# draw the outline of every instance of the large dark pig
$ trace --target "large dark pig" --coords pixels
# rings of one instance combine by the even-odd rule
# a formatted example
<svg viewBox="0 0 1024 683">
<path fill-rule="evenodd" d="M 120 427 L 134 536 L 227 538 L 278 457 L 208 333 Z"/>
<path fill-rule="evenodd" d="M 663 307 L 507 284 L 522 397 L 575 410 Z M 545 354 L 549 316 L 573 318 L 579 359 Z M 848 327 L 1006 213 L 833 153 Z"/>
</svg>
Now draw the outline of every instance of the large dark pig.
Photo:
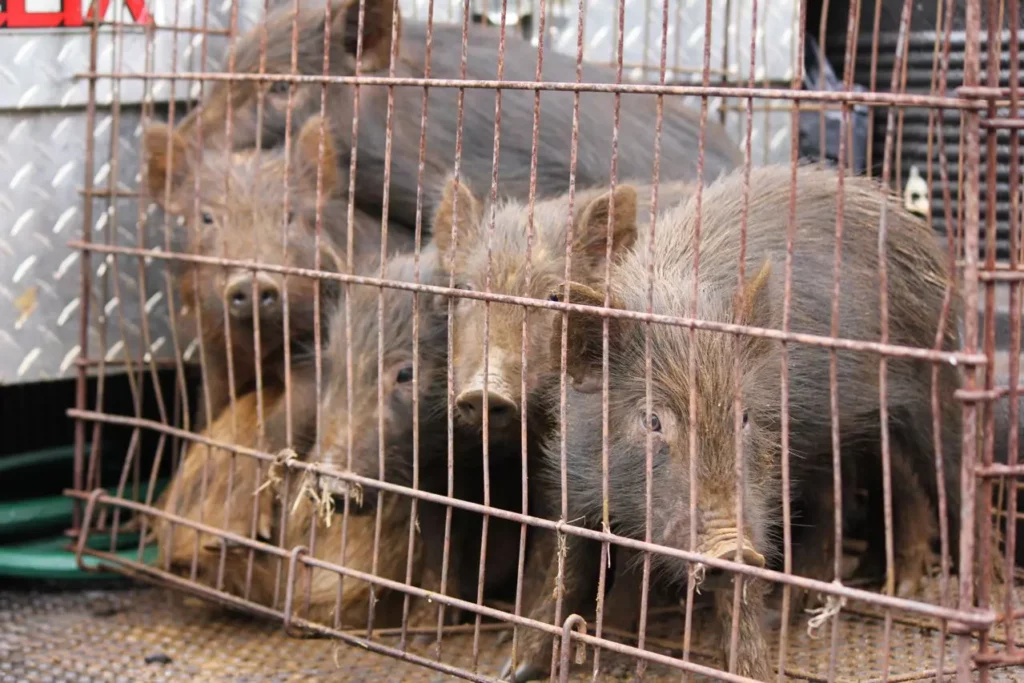
<svg viewBox="0 0 1024 683">
<path fill-rule="evenodd" d="M 687 328 L 610 319 L 609 324 L 609 514 L 613 533 L 643 540 L 646 527 L 646 445 L 652 456 L 650 537 L 655 543 L 688 550 L 693 532 L 696 552 L 761 567 L 779 559 L 780 494 L 781 350 L 779 343 L 762 337 L 736 336 Z M 693 300 L 696 209 L 693 200 L 662 216 L 652 245 L 647 230 L 614 267 L 609 288 L 612 308 L 644 312 L 648 307 L 649 273 L 653 272 L 653 312 L 672 315 L 699 319 L 781 330 L 791 169 L 772 166 L 751 171 L 745 260 L 746 280 L 740 297 L 736 291 L 744 195 L 744 177 L 738 172 L 709 186 L 704 192 L 697 301 Z M 889 342 L 921 348 L 934 347 L 949 276 L 943 251 L 925 225 L 867 179 L 846 178 L 843 211 L 839 336 L 873 341 L 880 339 L 878 256 L 879 226 L 883 203 L 887 203 Z M 938 485 L 933 454 L 930 363 L 895 356 L 888 361 L 887 399 L 892 459 L 897 582 L 915 582 L 932 557 L 916 521 L 935 518 Z M 830 581 L 833 524 L 829 349 L 789 343 L 791 465 L 794 500 L 808 499 L 815 514 L 799 521 L 807 527 L 794 549 L 793 572 Z M 602 519 L 601 414 L 602 320 L 594 315 L 570 313 L 568 331 L 568 372 L 572 384 L 567 409 L 569 518 L 597 530 Z M 837 210 L 837 175 L 829 170 L 807 167 L 798 169 L 790 328 L 795 332 L 829 335 Z M 876 355 L 838 351 L 838 418 L 844 478 L 880 468 L 879 367 Z M 747 577 L 739 615 L 732 612 L 733 591 L 722 572 L 699 572 L 705 591 L 713 593 L 724 662 L 734 656 L 735 672 L 761 680 L 774 679 L 761 624 L 766 583 Z M 944 363 L 939 374 L 943 455 L 952 547 L 958 538 L 960 425 L 957 368 Z M 584 609 L 594 595 L 596 545 L 568 536 L 562 616 Z M 525 681 L 549 669 L 551 639 L 533 630 L 524 639 L 524 659 L 515 676 Z M 658 554 L 651 559 L 656 576 L 684 585 L 692 565 Z M 552 496 L 560 496 L 558 438 L 549 443 L 547 476 Z M 569 299 L 574 303 L 602 306 L 605 292 L 574 282 Z M 532 618 L 554 622 L 553 591 L 545 589 L 531 611 Z M 941 332 L 946 349 L 955 347 L 960 305 L 954 296 L 951 314 Z M 728 652 L 732 619 L 740 620 L 738 651 Z M 647 402 L 645 353 L 648 328 L 652 382 Z M 737 489 L 743 490 L 743 535 L 738 532 Z M 690 515 L 691 483 L 697 491 L 696 518 Z M 743 481 L 737 482 L 736 449 L 742 453 Z M 735 362 L 739 363 L 740 411 L 737 415 Z M 552 337 L 553 349 L 561 349 L 560 325 Z M 551 590 L 559 579 L 554 566 L 547 575 Z M 689 379 L 690 359 L 695 362 L 695 387 Z"/>
<path fill-rule="evenodd" d="M 352 286 L 347 301 L 331 315 L 322 411 L 325 423 L 321 443 L 321 460 L 327 467 L 371 478 L 448 495 L 447 347 L 447 305 L 444 297 L 392 288 L 361 286 Z M 453 515 L 446 594 L 476 601 L 482 519 L 478 514 L 455 510 Z M 490 518 L 486 559 L 485 591 L 490 595 L 514 585 L 519 545 L 519 526 L 500 519 Z M 479 433 L 456 427 L 454 433 L 453 496 L 483 504 L 484 462 Z M 445 507 L 421 501 L 418 505 L 419 545 L 423 545 L 424 569 L 420 586 L 440 591 L 445 533 Z M 508 446 L 492 444 L 489 505 L 512 510 L 521 509 L 521 486 L 509 485 L 521 479 L 518 450 L 497 457 L 493 451 L 508 450 Z M 395 512 L 383 522 L 382 545 L 407 544 L 409 529 L 409 498 L 402 498 L 404 517 Z M 383 276 L 390 281 L 415 282 L 416 255 L 404 254 L 389 261 Z M 420 283 L 439 285 L 446 277 L 438 266 L 436 250 L 429 248 L 420 253 Z M 364 486 L 350 506 L 354 513 L 373 511 L 379 496 L 396 497 Z M 339 498 L 350 492 L 342 480 L 325 479 Z M 435 616 L 437 607 L 423 604 L 422 609 Z M 414 448 L 418 448 L 418 477 L 414 468 Z M 414 341 L 414 327 L 418 329 L 418 346 Z"/>
<path fill-rule="evenodd" d="M 279 145 L 285 136 L 289 85 L 283 82 L 269 83 L 216 81 L 204 101 L 181 125 L 190 130 L 201 117 L 203 137 L 224 136 L 229 100 L 233 143 L 240 147 Z M 411 87 L 395 87 L 388 219 L 407 226 L 415 225 L 423 89 Z M 379 213 L 383 206 L 388 87 L 360 85 L 356 202 L 367 211 Z M 574 93 L 549 91 L 541 94 L 536 189 L 540 197 L 562 194 L 569 188 Z M 503 90 L 498 187 L 501 196 L 525 199 L 529 194 L 534 102 L 532 90 Z M 579 187 L 608 184 L 611 170 L 614 94 L 586 92 L 580 94 L 577 181 Z M 461 176 L 481 195 L 489 193 L 494 153 L 495 91 L 487 89 L 466 89 L 462 130 Z M 617 176 L 649 179 L 653 173 L 657 97 L 653 95 L 625 94 L 621 99 Z M 296 10 L 290 4 L 273 12 L 235 46 L 235 71 L 258 74 L 262 60 L 267 74 L 292 74 L 292 33 Z M 663 180 L 697 178 L 699 114 L 668 96 L 664 101 L 661 168 Z M 429 89 L 424 178 L 438 179 L 453 168 L 458 124 L 457 89 L 436 87 Z M 362 75 L 387 75 L 391 51 L 393 0 L 370 0 L 365 3 L 362 49 Z M 331 4 L 329 72 L 336 76 L 354 76 L 359 0 L 339 0 Z M 322 3 L 298 9 L 297 74 L 323 74 L 325 13 Z M 473 24 L 468 33 L 466 79 L 497 80 L 499 30 Z M 430 77 L 460 78 L 462 27 L 438 24 L 433 27 Z M 400 26 L 396 77 L 419 78 L 426 76 L 426 24 L 404 21 Z M 351 137 L 354 87 L 334 83 L 327 88 L 327 109 L 343 165 L 354 146 Z M 719 123 L 707 120 L 704 177 L 710 179 L 742 163 L 740 152 Z M 532 81 L 536 77 L 537 50 L 510 31 L 506 36 L 503 80 Z M 294 85 L 292 120 L 297 126 L 320 111 L 321 84 L 306 83 Z M 576 60 L 548 48 L 544 57 L 544 82 L 575 82 Z M 587 64 L 582 73 L 585 82 L 614 83 L 614 69 Z M 265 94 L 261 125 L 257 127 L 260 94 Z M 265 28 L 266 61 L 260 55 Z"/>
<path fill-rule="evenodd" d="M 183 133 L 164 124 L 153 124 L 145 131 L 146 180 L 149 196 L 180 224 L 174 235 L 188 253 L 309 269 L 314 268 L 316 255 L 317 167 L 320 139 L 320 119 L 314 116 L 300 131 L 290 161 L 281 150 L 232 152 L 209 146 L 200 152 Z M 211 411 L 216 415 L 229 399 L 228 353 L 232 359 L 235 390 L 239 394 L 255 389 L 256 366 L 258 360 L 268 383 L 283 383 L 284 345 L 285 278 L 280 273 L 214 266 L 182 264 L 177 280 L 186 314 L 182 318 L 203 333 Z M 321 269 L 330 271 L 345 268 L 348 233 L 347 181 L 338 168 L 336 153 L 329 132 L 325 139 L 321 205 Z M 318 285 L 316 279 L 292 276 L 287 281 L 288 324 L 293 352 L 308 351 L 314 335 L 314 295 Z M 380 221 L 356 210 L 352 233 L 355 258 L 379 257 L 381 242 Z M 388 245 L 391 252 L 412 247 L 412 233 L 402 227 L 388 230 Z M 320 280 L 321 301 L 325 303 L 337 296 L 337 286 L 328 280 Z M 259 320 L 260 356 L 257 360 L 254 331 Z M 289 194 L 289 214 L 285 215 L 285 193 Z"/>
</svg>

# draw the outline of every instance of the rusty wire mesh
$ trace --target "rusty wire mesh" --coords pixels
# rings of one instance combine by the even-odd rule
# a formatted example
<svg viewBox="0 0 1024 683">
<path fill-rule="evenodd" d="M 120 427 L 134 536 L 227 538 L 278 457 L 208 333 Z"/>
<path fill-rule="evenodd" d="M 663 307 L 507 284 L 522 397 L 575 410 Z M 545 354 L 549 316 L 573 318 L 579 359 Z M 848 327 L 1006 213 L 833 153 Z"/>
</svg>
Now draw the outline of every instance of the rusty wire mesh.
<svg viewBox="0 0 1024 683">
<path fill-rule="evenodd" d="M 585 2 L 560 38 L 576 55 L 552 53 L 547 24 L 566 4 L 540 1 L 534 8 L 538 45 L 520 39 L 503 1 L 493 28 L 478 25 L 469 2 L 412 11 L 383 0 L 268 6 L 268 20 L 242 32 L 232 5 L 225 64 L 207 63 L 207 43 L 168 73 L 124 69 L 124 23 L 93 23 L 88 131 L 95 129 L 97 83 L 112 84 L 112 127 L 120 127 L 118 87 L 125 79 L 207 86 L 197 107 L 182 116 L 172 95 L 164 128 L 146 105 L 138 151 L 145 173 L 127 184 L 118 174 L 119 147 L 101 151 L 87 138 L 82 256 L 81 332 L 74 491 L 79 549 L 128 572 L 445 674 L 491 680 L 505 658 L 562 681 L 585 646 L 594 678 L 613 667 L 655 677 L 682 671 L 728 680 L 860 680 L 844 642 L 870 621 L 881 656 L 868 679 L 987 678 L 1024 664 L 1018 535 L 1020 300 L 1019 5 L 1011 2 L 896 3 L 893 55 L 880 48 L 880 3 L 854 1 L 808 17 L 808 3 L 789 4 L 792 54 L 785 79 L 764 77 L 766 3 L 643 3 L 644 29 L 626 31 L 626 2 L 614 7 L 610 60 L 583 61 Z M 159 292 L 173 324 L 169 346 L 154 348 L 145 317 L 137 322 L 144 344 L 111 357 L 107 323 L 121 311 L 94 306 L 95 287 L 118 294 L 121 278 L 144 280 L 148 262 L 165 263 L 162 282 L 139 282 L 140 296 Z M 925 207 L 909 207 L 851 173 L 852 117 L 865 106 L 869 116 L 866 174 L 902 195 L 907 149 L 925 147 Z M 128 373 L 137 402 L 168 365 L 175 373 L 176 401 L 152 416 L 105 411 L 102 376 L 115 369 Z M 828 112 L 842 120 L 833 170 L 801 170 L 800 114 L 819 111 L 822 153 Z M 836 20 L 843 31 L 841 91 L 804 87 L 804 35 L 829 54 Z M 114 494 L 97 487 L 103 429 L 134 430 Z M 127 527 L 161 550 L 157 565 L 128 561 L 85 542 L 91 532 L 108 536 L 112 551 Z M 660 252 L 659 230 L 711 235 L 695 261 Z M 804 261 L 794 239 L 804 210 L 835 236 Z M 734 230 L 740 258 L 710 286 L 697 284 L 703 267 L 714 271 L 722 231 Z M 805 268 L 820 284 L 824 305 L 809 322 L 792 302 Z M 787 360 L 805 348 L 821 348 L 828 378 L 795 375 Z M 1009 350 L 996 350 L 997 292 L 1009 295 Z M 907 624 L 932 633 L 925 657 L 903 657 Z M 790 453 L 812 428 L 791 420 L 791 408 L 825 435 L 819 452 Z M 935 253 L 900 231 L 942 224 Z M 170 472 L 173 484 L 161 498 L 138 496 L 139 484 Z M 928 55 L 911 52 L 915 14 L 935 39 Z M 811 455 L 821 458 L 814 491 L 791 475 Z M 137 204 L 128 233 L 102 229 L 128 202 Z M 153 467 L 142 468 L 139 433 L 160 435 Z M 857 391 L 879 406 L 869 417 L 841 412 Z M 774 126 L 788 132 L 789 152 L 771 167 Z M 785 230 L 779 253 L 762 253 L 766 225 Z M 862 305 L 872 333 L 850 327 L 847 305 Z M 872 554 L 880 572 L 854 577 L 847 565 Z M 910 58 L 929 61 L 927 83 L 907 80 Z M 810 381 L 826 381 L 828 404 L 807 405 Z M 913 112 L 928 122 L 923 140 L 902 135 Z M 679 57 L 684 38 L 703 46 L 700 65 Z M 627 62 L 623 46 L 643 34 L 642 62 Z M 898 565 L 922 540 L 941 552 Z M 964 47 L 950 79 L 953 26 Z M 840 415 L 869 424 L 849 439 Z M 922 489 L 932 492 L 924 517 L 914 517 Z M 770 288 L 777 317 L 757 313 Z M 101 377 L 96 396 L 85 395 L 90 372 Z M 712 36 L 721 36 L 720 64 L 712 64 Z M 762 626 L 766 602 L 781 616 Z M 867 83 L 856 69 L 870 53 Z"/>
</svg>

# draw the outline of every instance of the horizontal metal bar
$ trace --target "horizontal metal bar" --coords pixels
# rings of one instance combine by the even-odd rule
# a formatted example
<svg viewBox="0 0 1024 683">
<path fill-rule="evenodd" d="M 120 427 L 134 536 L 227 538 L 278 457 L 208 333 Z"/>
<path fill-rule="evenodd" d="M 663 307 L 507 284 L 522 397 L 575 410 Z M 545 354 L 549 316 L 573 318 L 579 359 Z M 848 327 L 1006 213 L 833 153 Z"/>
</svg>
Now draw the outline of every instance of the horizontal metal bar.
<svg viewBox="0 0 1024 683">
<path fill-rule="evenodd" d="M 106 562 L 99 566 L 98 570 L 119 572 L 133 578 L 144 578 L 169 585 L 215 601 L 267 617 L 283 620 L 287 619 L 284 612 L 253 602 L 177 576 L 145 564 L 102 551 L 85 548 L 82 553 Z M 472 673 L 447 664 L 365 638 L 301 618 L 291 617 L 290 623 L 303 629 L 334 637 L 351 646 L 357 647 L 468 680 L 489 683 L 500 679 Z M 131 570 L 123 572 L 122 567 Z"/>
<path fill-rule="evenodd" d="M 801 90 L 732 86 L 666 85 L 630 83 L 620 84 L 528 81 L 482 80 L 369 76 L 329 76 L 302 74 L 287 75 L 275 74 L 189 72 L 97 72 L 76 72 L 75 78 L 133 80 L 246 81 L 377 86 L 519 90 L 693 96 L 724 98 L 779 99 L 803 101 L 838 102 L 850 104 L 873 104 L 900 107 L 921 107 L 945 109 L 978 110 L 988 105 L 971 99 L 915 94 L 852 91 L 846 92 Z"/>
<path fill-rule="evenodd" d="M 685 561 L 779 583 L 786 583 L 806 589 L 943 620 L 958 622 L 969 630 L 985 630 L 995 623 L 997 616 L 993 610 L 963 611 L 885 595 L 874 592 L 742 564 L 693 552 L 645 542 L 507 510 L 490 507 L 345 472 L 334 471 L 315 464 L 294 460 L 279 461 L 272 455 L 251 449 L 217 441 L 150 420 L 75 409 L 68 409 L 67 414 L 70 418 L 126 426 L 145 428 L 205 444 L 231 452 L 254 457 L 265 462 L 278 462 L 289 468 L 357 484 L 364 487 L 403 495 L 476 513 L 601 542 L 613 543 L 623 547 L 646 552 L 653 552 Z M 215 534 L 255 549 L 263 549 L 272 547 L 235 534 L 180 518 L 182 523 L 205 532 Z M 117 500 L 118 504 L 150 514 L 171 519 L 171 515 L 134 502 L 102 495 L 98 500 L 108 502 Z M 67 489 L 66 494 L 83 499 L 92 494 Z"/>
<path fill-rule="evenodd" d="M 975 98 L 986 99 L 1009 98 L 1014 90 L 1019 93 L 1023 88 L 996 87 L 984 86 L 960 86 L 953 91 L 961 98 Z"/>
<path fill-rule="evenodd" d="M 1024 464 L 1019 464 L 1013 466 L 995 463 L 986 467 L 980 467 L 976 469 L 976 473 L 981 477 L 996 478 L 1024 477 Z"/>
<path fill-rule="evenodd" d="M 680 317 L 590 306 L 493 293 L 395 281 L 386 279 L 260 263 L 249 260 L 240 260 L 164 251 L 160 249 L 148 249 L 73 241 L 68 245 L 72 248 L 109 254 L 118 254 L 146 258 L 261 271 L 314 279 L 334 280 L 339 282 L 437 294 L 458 298 L 464 298 L 553 310 L 586 313 L 605 318 L 657 323 L 680 327 L 765 338 L 835 349 L 873 353 L 884 356 L 911 358 L 917 360 L 974 366 L 985 366 L 988 361 L 984 353 L 969 354 L 964 352 L 944 351 L 867 341 L 836 338 Z"/>
<path fill-rule="evenodd" d="M 980 122 L 981 127 L 985 129 L 1000 129 L 1017 130 L 1024 129 L 1024 119 L 1018 118 L 991 118 Z"/>
</svg>

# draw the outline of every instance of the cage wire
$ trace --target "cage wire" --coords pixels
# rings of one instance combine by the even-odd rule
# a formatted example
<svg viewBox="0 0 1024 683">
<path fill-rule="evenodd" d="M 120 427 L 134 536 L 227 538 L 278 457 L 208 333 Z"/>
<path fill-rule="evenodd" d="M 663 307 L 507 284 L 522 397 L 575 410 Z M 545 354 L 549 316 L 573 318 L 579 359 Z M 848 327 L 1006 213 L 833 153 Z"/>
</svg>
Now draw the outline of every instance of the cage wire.
<svg viewBox="0 0 1024 683">
<path fill-rule="evenodd" d="M 167 611 L 159 616 L 186 641 L 222 642 L 223 629 L 274 649 L 283 668 L 386 672 L 410 680 L 424 669 L 469 680 L 705 676 L 720 680 L 1015 680 L 1024 664 L 1019 531 L 1021 301 L 1020 4 L 996 1 L 810 3 L 639 1 L 613 3 L 345 1 L 158 4 L 143 31 L 117 6 L 91 23 L 88 67 L 81 277 L 75 476 L 77 552 L 120 572 L 265 618 L 258 624 Z M 102 433 L 131 430 L 116 488 L 99 488 Z M 103 377 L 114 371 L 129 376 L 136 413 L 114 414 L 105 407 Z M 163 369 L 173 370 L 174 400 L 149 416 L 140 409 Z M 137 562 L 114 553 L 127 530 L 140 532 Z M 191 36 L 183 49 L 155 50 L 164 34 Z M 280 639 L 305 635 L 337 638 L 328 663 L 319 641 Z M 160 435 L 155 454 L 139 452 L 144 432 Z M 152 621 L 140 596 L 131 628 Z M 136 293 L 138 318 L 117 303 Z M 158 562 L 141 562 L 143 549 L 157 545 Z M 167 474 L 172 483 L 158 496 L 152 484 Z"/>
</svg>

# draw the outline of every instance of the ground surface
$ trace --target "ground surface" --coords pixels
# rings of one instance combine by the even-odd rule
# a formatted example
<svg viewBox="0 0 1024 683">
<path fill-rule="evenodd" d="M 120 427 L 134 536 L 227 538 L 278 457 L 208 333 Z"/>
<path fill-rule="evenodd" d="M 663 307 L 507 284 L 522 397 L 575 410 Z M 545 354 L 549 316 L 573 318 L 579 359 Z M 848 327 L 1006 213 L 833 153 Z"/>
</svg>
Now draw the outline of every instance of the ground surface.
<svg viewBox="0 0 1024 683">
<path fill-rule="evenodd" d="M 279 623 L 236 614 L 212 613 L 193 599 L 151 588 L 58 591 L 31 588 L 0 591 L 0 681 L 289 681 L 312 680 L 421 682 L 448 680 L 452 677 L 328 639 L 298 639 L 285 636 Z M 850 604 L 842 614 L 836 646 L 836 681 L 879 681 L 884 674 L 884 620 L 867 605 Z M 921 620 L 896 616 L 892 628 L 889 681 L 919 680 L 938 665 L 940 637 L 933 625 Z M 791 631 L 787 672 L 792 680 L 827 680 L 830 651 L 830 627 L 820 639 L 811 640 L 803 627 Z M 508 653 L 508 643 L 500 643 L 498 631 L 480 633 L 478 672 L 492 677 Z M 472 669 L 472 634 L 445 636 L 442 661 Z M 670 615 L 652 625 L 649 640 L 651 648 L 670 655 L 678 640 L 678 620 Z M 602 659 L 602 680 L 626 680 L 635 669 L 629 662 L 605 652 Z M 1024 681 L 1024 671 L 1005 668 L 993 672 L 992 681 Z M 651 665 L 645 680 L 680 680 L 677 673 Z M 949 639 L 944 669 L 954 666 L 955 641 Z M 573 680 L 589 679 L 590 661 L 574 671 Z M 409 648 L 419 654 L 430 657 L 430 645 Z M 378 641 L 396 647 L 399 638 L 385 635 Z M 996 648 L 1005 647 L 1005 632 L 996 633 Z M 1024 625 L 1018 624 L 1017 641 L 1024 647 Z M 1024 604 L 1024 589 L 1018 588 L 1017 606 Z"/>
</svg>

